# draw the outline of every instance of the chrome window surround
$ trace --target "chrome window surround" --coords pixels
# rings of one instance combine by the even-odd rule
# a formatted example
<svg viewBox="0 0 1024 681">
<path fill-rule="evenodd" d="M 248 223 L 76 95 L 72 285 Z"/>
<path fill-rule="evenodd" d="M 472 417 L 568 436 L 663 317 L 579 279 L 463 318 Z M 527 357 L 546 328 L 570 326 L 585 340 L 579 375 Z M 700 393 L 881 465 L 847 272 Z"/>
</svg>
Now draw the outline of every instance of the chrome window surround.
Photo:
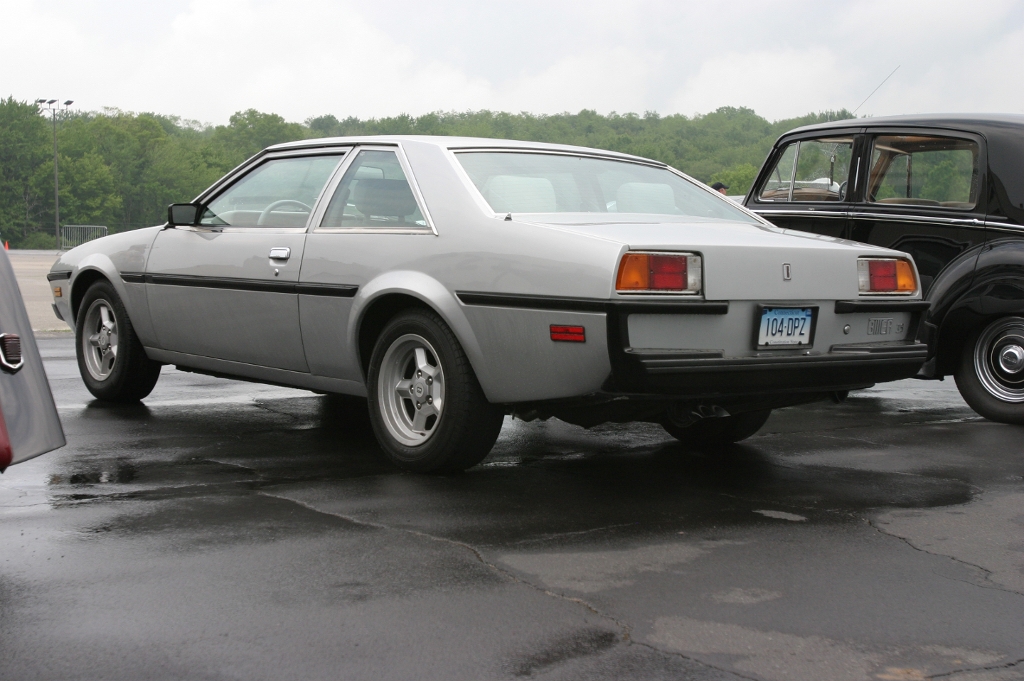
<svg viewBox="0 0 1024 681">
<path fill-rule="evenodd" d="M 765 205 L 773 205 L 790 203 L 801 206 L 818 204 L 833 205 L 840 203 L 851 205 L 858 205 L 848 200 L 840 202 L 828 201 L 807 201 L 793 202 L 792 196 L 799 158 L 800 144 L 804 141 L 814 141 L 826 137 L 832 137 L 844 135 L 855 137 L 867 134 L 864 127 L 856 127 L 852 128 L 842 127 L 834 130 L 816 130 L 799 134 L 791 138 L 782 146 L 772 148 L 773 153 L 776 148 L 782 150 L 791 145 L 796 145 L 796 152 L 790 179 L 790 192 L 786 201 L 775 202 L 771 200 L 763 200 L 759 198 L 763 184 L 758 187 L 752 186 L 749 194 L 753 202 Z M 856 168 L 853 174 L 853 188 L 847 195 L 857 190 L 860 167 L 860 155 L 856 155 Z M 852 150 L 856 150 L 856 141 Z M 781 161 L 781 153 L 777 159 Z"/>
<path fill-rule="evenodd" d="M 862 134 L 867 137 L 868 173 L 869 177 L 865 179 L 870 181 L 871 167 L 870 158 L 873 153 L 877 139 L 884 136 L 913 135 L 932 137 L 948 138 L 973 142 L 977 148 L 977 153 L 974 160 L 975 166 L 979 179 L 978 194 L 973 205 L 967 208 L 960 208 L 945 206 L 929 206 L 928 209 L 944 212 L 959 212 L 964 213 L 975 212 L 983 198 L 982 192 L 987 163 L 986 149 L 981 137 L 976 134 L 966 133 L 956 130 L 939 130 L 928 128 L 901 129 L 897 130 L 887 127 L 874 129 L 868 127 Z M 881 204 L 876 201 L 869 201 L 866 196 L 856 205 L 869 206 L 886 206 L 901 207 L 910 206 L 915 204 Z"/>
<path fill-rule="evenodd" d="M 279 152 L 271 152 L 251 159 L 202 194 L 196 199 L 204 206 L 227 190 L 248 173 L 267 161 L 285 158 L 331 155 L 341 155 L 335 167 L 316 200 L 304 227 L 274 227 L 198 225 L 177 228 L 200 232 L 234 233 L 289 234 L 306 233 L 312 224 L 311 219 L 317 212 L 329 187 L 340 167 L 345 166 L 353 147 L 344 146 L 307 149 L 291 150 Z"/>
<path fill-rule="evenodd" d="M 326 185 L 325 190 L 310 217 L 310 221 L 307 225 L 311 233 L 380 234 L 397 234 L 438 236 L 438 233 L 404 150 L 400 143 L 375 143 L 369 144 L 357 144 L 351 148 L 351 152 L 343 159 Z M 422 215 L 427 225 L 422 228 L 405 228 L 397 229 L 354 227 L 350 228 L 320 227 L 329 202 L 328 197 L 333 197 L 345 174 L 360 152 L 365 151 L 391 151 L 395 152 Z"/>
</svg>

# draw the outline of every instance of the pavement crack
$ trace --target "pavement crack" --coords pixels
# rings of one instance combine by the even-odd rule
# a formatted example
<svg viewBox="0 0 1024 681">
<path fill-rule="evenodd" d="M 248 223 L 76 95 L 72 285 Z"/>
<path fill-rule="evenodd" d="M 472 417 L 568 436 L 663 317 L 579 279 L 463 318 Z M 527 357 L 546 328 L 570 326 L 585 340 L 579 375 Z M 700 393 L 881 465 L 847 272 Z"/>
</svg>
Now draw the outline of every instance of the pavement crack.
<svg viewBox="0 0 1024 681">
<path fill-rule="evenodd" d="M 617 627 L 621 633 L 621 641 L 627 645 L 636 645 L 663 654 L 675 656 L 705 667 L 751 681 L 759 681 L 756 677 L 742 675 L 733 670 L 720 667 L 675 651 L 661 649 L 651 644 L 633 640 L 631 625 L 608 613 L 604 612 L 587 600 L 554 591 L 528 581 L 488 560 L 479 549 L 469 543 L 435 535 L 412 528 L 395 527 L 382 523 L 370 521 L 339 513 L 323 510 L 303 501 L 261 490 L 255 493 L 264 496 L 293 503 L 313 512 L 338 518 L 356 525 L 387 531 L 398 532 L 460 548 L 471 553 L 479 563 L 511 582 L 534 590 L 548 597 L 581 607 Z M 630 525 L 634 523 L 621 524 Z M 617 527 L 621 525 L 608 526 Z"/>
<path fill-rule="evenodd" d="M 899 540 L 916 551 L 933 556 L 947 559 L 959 564 L 979 570 L 984 574 L 984 578 L 988 585 L 958 579 L 942 575 L 937 575 L 945 578 L 985 589 L 995 590 L 1024 597 L 1024 593 L 999 585 L 992 580 L 993 571 L 982 566 L 962 559 L 952 555 L 934 552 L 915 545 L 910 539 L 891 533 L 880 527 L 873 521 L 869 519 L 867 522 L 869 526 L 885 536 Z"/>
<path fill-rule="evenodd" d="M 1002 664 L 988 666 L 963 668 L 928 676 L 928 679 L 948 678 L 960 674 L 970 674 L 979 672 L 992 671 L 1011 669 L 1020 665 L 1024 664 L 1024 657 L 1016 660 Z"/>
<path fill-rule="evenodd" d="M 260 490 L 257 494 L 294 503 L 314 512 L 340 518 L 354 524 L 387 531 L 402 532 L 410 535 L 460 548 L 470 552 L 478 562 L 511 582 L 524 585 L 549 597 L 575 604 L 612 623 L 622 631 L 622 641 L 631 642 L 631 629 L 630 625 L 607 613 L 603 612 L 584 599 L 559 593 L 530 582 L 488 560 L 479 549 L 469 543 L 432 534 L 412 528 L 395 527 L 317 508 L 310 504 L 288 497 L 269 493 Z"/>
</svg>

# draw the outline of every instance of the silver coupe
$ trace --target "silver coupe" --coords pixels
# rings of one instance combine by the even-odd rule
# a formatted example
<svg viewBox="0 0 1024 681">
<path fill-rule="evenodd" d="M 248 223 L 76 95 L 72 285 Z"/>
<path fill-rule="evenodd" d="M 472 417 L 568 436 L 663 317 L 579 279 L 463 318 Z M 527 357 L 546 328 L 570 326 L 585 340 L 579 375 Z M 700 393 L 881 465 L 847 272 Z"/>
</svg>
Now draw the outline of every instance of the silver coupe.
<svg viewBox="0 0 1024 681">
<path fill-rule="evenodd" d="M 525 420 L 554 417 L 586 427 L 609 421 L 654 421 L 685 443 L 700 447 L 734 442 L 756 433 L 774 408 L 830 398 L 841 400 L 849 390 L 916 375 L 927 349 L 914 339 L 924 309 L 914 260 L 897 251 L 777 228 L 702 184 L 657 161 L 594 149 L 490 139 L 392 136 L 309 140 L 269 147 L 230 173 L 190 203 L 170 205 L 167 224 L 101 238 L 65 253 L 49 273 L 57 314 L 74 328 L 81 376 L 95 397 L 105 400 L 140 400 L 153 391 L 162 366 L 368 398 L 371 422 L 382 449 L 398 465 L 414 471 L 455 471 L 478 464 L 492 448 L 506 414 Z"/>
</svg>

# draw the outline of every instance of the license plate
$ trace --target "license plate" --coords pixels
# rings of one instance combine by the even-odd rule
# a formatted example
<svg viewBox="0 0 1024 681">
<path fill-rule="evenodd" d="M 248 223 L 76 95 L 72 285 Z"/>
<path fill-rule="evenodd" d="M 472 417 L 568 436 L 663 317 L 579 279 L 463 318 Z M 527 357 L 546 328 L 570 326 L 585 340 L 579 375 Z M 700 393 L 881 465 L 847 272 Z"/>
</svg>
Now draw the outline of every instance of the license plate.
<svg viewBox="0 0 1024 681">
<path fill-rule="evenodd" d="M 812 308 L 764 308 L 761 317 L 757 343 L 759 347 L 792 346 L 811 345 L 814 317 Z"/>
</svg>

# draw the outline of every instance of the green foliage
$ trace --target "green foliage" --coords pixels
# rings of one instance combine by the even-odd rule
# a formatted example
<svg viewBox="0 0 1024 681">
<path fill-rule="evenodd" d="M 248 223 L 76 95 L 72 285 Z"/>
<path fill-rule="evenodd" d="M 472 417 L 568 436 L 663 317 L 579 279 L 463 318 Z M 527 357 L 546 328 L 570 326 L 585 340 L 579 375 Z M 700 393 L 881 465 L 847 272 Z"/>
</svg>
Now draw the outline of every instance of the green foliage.
<svg viewBox="0 0 1024 681">
<path fill-rule="evenodd" d="M 712 175 L 709 179 L 709 183 L 721 182 L 728 187 L 728 195 L 745 195 L 749 190 L 755 178 L 759 168 L 750 163 L 742 163 L 718 172 Z"/>
<path fill-rule="evenodd" d="M 465 136 L 555 142 L 613 150 L 661 160 L 704 182 L 723 181 L 734 195 L 746 191 L 777 136 L 793 127 L 851 116 L 848 111 L 827 112 L 771 123 L 745 108 L 726 107 L 701 116 L 659 116 L 655 112 L 601 115 L 592 110 L 552 115 L 484 111 L 468 112 L 436 112 L 417 117 L 407 115 L 365 120 L 324 115 L 293 124 L 278 115 L 249 109 L 232 115 L 227 125 L 209 126 L 171 116 L 116 110 L 60 115 L 56 123 L 59 152 L 61 224 L 105 224 L 113 232 L 164 222 L 168 203 L 190 200 L 235 166 L 269 145 L 301 139 L 332 136 L 398 134 Z M 52 126 L 35 105 L 10 98 L 0 101 L 0 238 L 9 239 L 13 248 L 45 243 L 54 225 Z"/>
</svg>

